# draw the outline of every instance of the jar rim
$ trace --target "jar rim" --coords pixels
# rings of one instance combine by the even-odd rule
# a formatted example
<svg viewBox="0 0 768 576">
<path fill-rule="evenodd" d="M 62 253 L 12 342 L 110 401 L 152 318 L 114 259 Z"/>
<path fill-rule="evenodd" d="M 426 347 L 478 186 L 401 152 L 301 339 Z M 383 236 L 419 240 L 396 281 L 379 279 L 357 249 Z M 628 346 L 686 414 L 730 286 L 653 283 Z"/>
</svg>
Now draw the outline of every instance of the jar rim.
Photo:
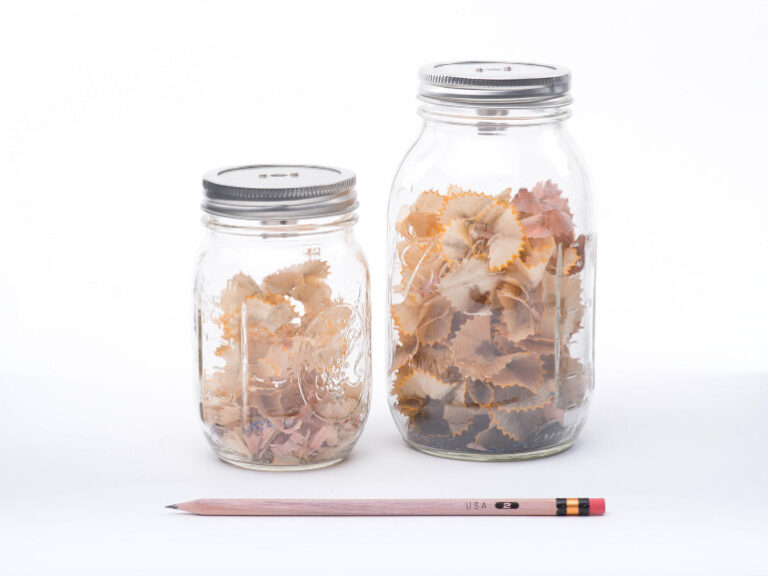
<svg viewBox="0 0 768 576">
<path fill-rule="evenodd" d="M 473 60 L 467 61 L 430 63 L 419 69 L 419 100 L 450 105 L 485 105 L 497 107 L 556 107 L 568 105 L 573 101 L 570 95 L 571 74 L 569 69 L 563 66 L 522 62 Z"/>
<path fill-rule="evenodd" d="M 358 207 L 355 174 L 349 170 L 327 166 L 290 164 L 254 164 L 219 168 L 208 172 L 203 177 L 204 198 L 201 209 L 210 214 L 249 220 L 278 220 L 321 217 L 339 215 L 352 212 Z"/>
</svg>

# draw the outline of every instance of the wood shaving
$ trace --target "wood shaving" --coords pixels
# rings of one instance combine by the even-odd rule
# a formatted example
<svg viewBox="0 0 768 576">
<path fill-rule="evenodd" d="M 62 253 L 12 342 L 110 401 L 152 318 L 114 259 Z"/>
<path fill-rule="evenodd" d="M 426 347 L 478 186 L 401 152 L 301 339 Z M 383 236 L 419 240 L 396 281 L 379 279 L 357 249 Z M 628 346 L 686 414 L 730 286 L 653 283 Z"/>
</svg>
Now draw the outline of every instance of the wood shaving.
<svg viewBox="0 0 768 576">
<path fill-rule="evenodd" d="M 586 236 L 576 236 L 573 216 L 567 200 L 555 184 L 548 180 L 515 192 L 510 187 L 495 196 L 450 185 L 446 191 L 427 190 L 398 214 L 397 281 L 393 287 L 392 324 L 396 338 L 391 367 L 391 391 L 395 407 L 404 419 L 408 439 L 418 444 L 452 451 L 498 453 L 523 452 L 550 446 L 570 432 L 562 420 L 566 409 L 579 406 L 584 400 L 589 379 L 584 375 L 584 366 L 569 348 L 573 338 L 582 330 L 584 310 L 581 273 L 585 263 Z"/>
<path fill-rule="evenodd" d="M 345 456 L 357 440 L 367 415 L 369 364 L 367 324 L 351 305 L 333 298 L 327 279 L 331 271 L 326 261 L 311 259 L 267 275 L 261 283 L 240 272 L 232 277 L 218 298 L 215 321 L 221 331 L 222 343 L 216 352 L 223 364 L 205 376 L 203 383 L 202 412 L 211 438 L 234 459 L 254 464 L 290 466 L 317 463 Z M 414 353 L 419 343 L 414 336 L 405 359 Z"/>
</svg>

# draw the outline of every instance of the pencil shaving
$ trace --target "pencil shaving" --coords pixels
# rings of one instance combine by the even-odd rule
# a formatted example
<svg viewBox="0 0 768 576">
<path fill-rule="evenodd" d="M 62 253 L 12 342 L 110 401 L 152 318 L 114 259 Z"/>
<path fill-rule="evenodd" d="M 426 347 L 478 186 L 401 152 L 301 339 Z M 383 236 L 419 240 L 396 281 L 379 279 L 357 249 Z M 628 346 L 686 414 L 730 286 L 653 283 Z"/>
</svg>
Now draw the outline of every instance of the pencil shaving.
<svg viewBox="0 0 768 576">
<path fill-rule="evenodd" d="M 580 361 L 569 353 L 568 343 L 581 329 L 584 310 L 580 272 L 584 265 L 585 237 L 574 235 L 573 213 L 558 187 L 549 180 L 514 192 L 508 188 L 495 196 L 450 185 L 445 194 L 429 189 L 399 213 L 397 251 L 400 281 L 392 289 L 397 298 L 390 308 L 397 343 L 391 365 L 392 389 L 395 407 L 406 420 L 407 435 L 418 443 L 454 450 L 485 452 L 532 449 L 549 441 L 563 429 L 564 406 L 580 403 L 586 392 Z M 572 376 L 565 382 L 556 382 L 557 363 Z M 564 344 L 555 355 L 557 338 Z"/>
<path fill-rule="evenodd" d="M 358 435 L 367 411 L 367 397 L 360 383 L 365 376 L 365 366 L 349 365 L 350 351 L 365 343 L 365 336 L 352 308 L 333 298 L 331 289 L 326 281 L 330 269 L 325 261 L 308 260 L 267 275 L 260 284 L 241 272 L 232 277 L 219 297 L 218 313 L 214 319 L 227 342 L 215 351 L 223 364 L 204 379 L 203 419 L 228 450 L 251 462 L 289 466 L 327 460 L 351 447 Z"/>
</svg>

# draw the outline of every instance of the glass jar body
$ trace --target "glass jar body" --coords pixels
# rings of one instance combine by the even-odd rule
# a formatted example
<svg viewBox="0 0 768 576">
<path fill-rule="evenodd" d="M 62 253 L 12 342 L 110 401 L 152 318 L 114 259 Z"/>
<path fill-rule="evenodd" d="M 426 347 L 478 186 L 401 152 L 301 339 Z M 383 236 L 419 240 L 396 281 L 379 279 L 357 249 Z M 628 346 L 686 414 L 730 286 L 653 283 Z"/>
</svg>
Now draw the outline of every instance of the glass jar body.
<svg viewBox="0 0 768 576">
<path fill-rule="evenodd" d="M 367 418 L 371 383 L 369 276 L 366 260 L 353 234 L 354 215 L 338 218 L 271 223 L 253 222 L 205 216 L 207 231 L 200 251 L 195 284 L 195 315 L 200 412 L 206 437 L 220 459 L 242 467 L 257 469 L 305 469 L 331 465 L 347 456 L 358 439 Z"/>
<path fill-rule="evenodd" d="M 424 130 L 401 164 L 391 192 L 388 221 L 389 277 L 389 397 L 392 414 L 406 442 L 419 450 L 442 456 L 479 460 L 512 460 L 555 454 L 571 446 L 585 422 L 593 386 L 593 321 L 595 254 L 595 234 L 592 201 L 584 167 L 565 127 L 566 111 L 562 108 L 542 110 L 491 110 L 424 105 Z"/>
</svg>

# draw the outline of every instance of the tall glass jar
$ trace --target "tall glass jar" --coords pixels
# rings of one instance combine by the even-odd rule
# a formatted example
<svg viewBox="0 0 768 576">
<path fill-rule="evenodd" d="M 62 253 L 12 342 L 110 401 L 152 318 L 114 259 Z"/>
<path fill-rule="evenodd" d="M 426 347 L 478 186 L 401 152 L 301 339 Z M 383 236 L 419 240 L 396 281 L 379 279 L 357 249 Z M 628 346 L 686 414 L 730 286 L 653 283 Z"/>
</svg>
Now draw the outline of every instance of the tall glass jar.
<svg viewBox="0 0 768 576">
<path fill-rule="evenodd" d="M 429 65 L 420 69 L 419 112 L 425 121 L 422 132 L 402 162 L 392 188 L 388 217 L 390 342 L 389 397 L 394 418 L 407 444 L 430 454 L 473 460 L 513 460 L 551 455 L 570 447 L 585 423 L 593 384 L 593 316 L 595 260 L 595 230 L 591 195 L 583 163 L 568 132 L 570 72 L 562 67 L 508 62 L 460 62 Z"/>
<path fill-rule="evenodd" d="M 371 377 L 369 275 L 366 260 L 353 232 L 357 204 L 354 173 L 325 167 L 260 165 L 219 169 L 204 176 L 205 239 L 200 253 L 195 285 L 197 352 L 200 410 L 204 431 L 219 459 L 245 468 L 279 470 L 316 468 L 336 463 L 348 455 L 359 437 L 368 414 Z"/>
</svg>

